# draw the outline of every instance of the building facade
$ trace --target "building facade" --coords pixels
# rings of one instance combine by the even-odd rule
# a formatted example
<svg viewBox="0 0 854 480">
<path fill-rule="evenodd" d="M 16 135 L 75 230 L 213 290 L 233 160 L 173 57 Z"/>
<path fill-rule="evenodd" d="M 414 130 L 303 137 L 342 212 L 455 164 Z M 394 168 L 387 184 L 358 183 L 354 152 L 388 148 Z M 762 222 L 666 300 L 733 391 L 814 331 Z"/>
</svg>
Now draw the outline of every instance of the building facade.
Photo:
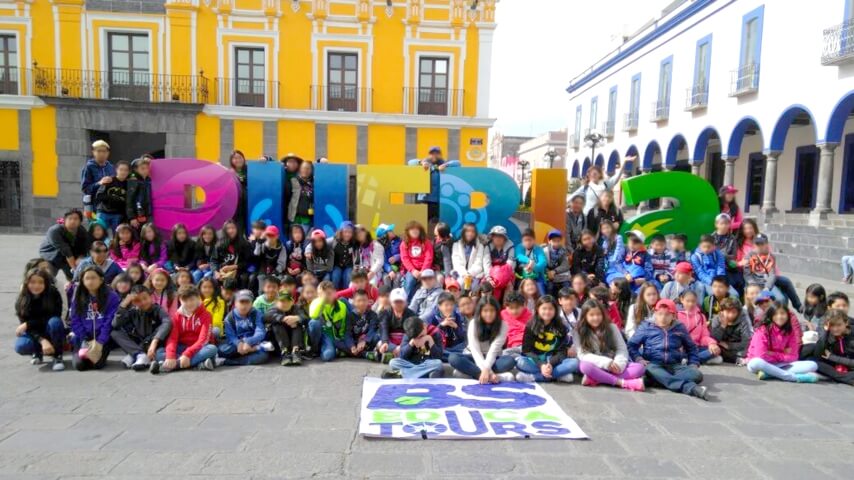
<svg viewBox="0 0 854 480">
<path fill-rule="evenodd" d="M 448 159 L 458 159 L 465 165 L 487 165 L 489 80 L 496 0 L 0 0 L 0 228 L 39 230 L 54 220 L 64 208 L 80 205 L 79 177 L 93 139 L 104 139 L 112 145 L 111 160 L 129 160 L 147 152 L 164 158 L 191 157 L 226 163 L 232 150 L 240 148 L 250 160 L 266 155 L 278 158 L 292 152 L 306 159 L 325 157 L 334 163 L 403 165 L 407 159 L 425 156 L 430 146 L 440 146 Z"/>
<path fill-rule="evenodd" d="M 519 147 L 518 155 L 520 160 L 528 162 L 531 168 L 566 168 L 566 160 L 567 130 L 559 130 L 557 131 L 550 131 L 533 138 L 523 143 Z"/>
<path fill-rule="evenodd" d="M 817 225 L 830 213 L 854 213 L 854 122 L 850 121 L 854 105 L 854 8 L 851 0 L 830 0 L 823 2 L 771 2 L 759 0 L 676 0 L 659 16 L 572 80 L 567 90 L 570 98 L 569 170 L 572 177 L 583 176 L 591 164 L 600 165 L 611 171 L 628 155 L 638 155 L 636 171 L 685 170 L 705 177 L 716 187 L 729 183 L 740 190 L 739 202 L 749 214 L 810 213 L 808 221 Z M 583 138 L 592 129 L 604 134 L 608 142 L 592 155 Z"/>
<path fill-rule="evenodd" d="M 499 169 L 516 178 L 516 168 L 519 158 L 520 145 L 530 140 L 533 137 L 521 136 L 514 136 L 504 135 L 499 132 L 494 132 L 490 141 L 489 162 L 489 167 Z"/>
</svg>

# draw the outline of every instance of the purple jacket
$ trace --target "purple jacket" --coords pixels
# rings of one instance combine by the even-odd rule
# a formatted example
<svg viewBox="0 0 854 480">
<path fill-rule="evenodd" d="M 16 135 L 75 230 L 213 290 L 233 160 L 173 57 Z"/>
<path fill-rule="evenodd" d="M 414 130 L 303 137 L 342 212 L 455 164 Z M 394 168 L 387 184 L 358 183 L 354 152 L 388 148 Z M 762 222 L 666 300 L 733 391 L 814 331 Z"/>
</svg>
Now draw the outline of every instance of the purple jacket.
<svg viewBox="0 0 854 480">
<path fill-rule="evenodd" d="M 118 308 L 120 301 L 119 297 L 114 291 L 109 290 L 106 304 L 99 312 L 91 308 L 91 302 L 89 308 L 81 315 L 77 314 L 76 303 L 73 299 L 70 304 L 70 317 L 71 329 L 76 336 L 84 340 L 94 339 L 100 344 L 105 345 L 110 339 L 113 318 Z"/>
</svg>

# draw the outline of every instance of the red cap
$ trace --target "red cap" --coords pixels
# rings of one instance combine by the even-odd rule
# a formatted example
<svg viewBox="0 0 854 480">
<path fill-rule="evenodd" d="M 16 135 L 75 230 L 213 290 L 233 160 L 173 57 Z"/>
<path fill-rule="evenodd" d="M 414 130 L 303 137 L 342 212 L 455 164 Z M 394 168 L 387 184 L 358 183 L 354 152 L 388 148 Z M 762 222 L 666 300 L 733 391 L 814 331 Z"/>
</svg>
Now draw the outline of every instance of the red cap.
<svg viewBox="0 0 854 480">
<path fill-rule="evenodd" d="M 693 274 L 693 269 L 691 264 L 688 262 L 679 262 L 675 267 L 675 271 L 679 273 L 689 274 Z"/>
<path fill-rule="evenodd" d="M 461 288 L 459 283 L 456 279 L 449 277 L 445 279 L 445 289 L 448 290 L 455 288 L 458 290 L 462 289 Z"/>
<path fill-rule="evenodd" d="M 672 300 L 668 299 L 661 299 L 656 303 L 655 310 L 665 309 L 672 314 L 677 314 L 677 309 L 675 304 Z"/>
<path fill-rule="evenodd" d="M 280 232 L 277 226 L 271 225 L 266 228 L 264 232 L 265 237 L 266 236 L 273 237 L 279 237 L 280 233 Z"/>
<path fill-rule="evenodd" d="M 316 229 L 312 231 L 310 236 L 311 240 L 318 239 L 326 239 L 326 235 L 324 231 L 319 229 Z"/>
</svg>

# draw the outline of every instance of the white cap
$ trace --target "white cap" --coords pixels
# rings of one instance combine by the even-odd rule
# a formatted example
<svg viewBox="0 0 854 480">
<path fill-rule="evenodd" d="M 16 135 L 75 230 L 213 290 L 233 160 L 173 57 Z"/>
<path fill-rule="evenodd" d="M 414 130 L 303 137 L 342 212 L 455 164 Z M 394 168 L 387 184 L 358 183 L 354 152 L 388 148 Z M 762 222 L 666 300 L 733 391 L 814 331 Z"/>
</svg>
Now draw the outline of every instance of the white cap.
<svg viewBox="0 0 854 480">
<path fill-rule="evenodd" d="M 105 148 L 110 151 L 110 147 L 109 145 L 106 141 L 102 140 L 96 140 L 96 141 L 92 143 L 91 147 L 92 149 Z"/>
<path fill-rule="evenodd" d="M 640 242 L 645 242 L 645 237 L 644 233 L 639 230 L 632 230 L 627 232 L 627 237 L 630 236 L 634 236 L 639 239 Z"/>
<path fill-rule="evenodd" d="M 390 292 L 389 297 L 391 302 L 401 301 L 406 302 L 407 300 L 407 296 L 405 290 L 402 288 L 395 288 Z"/>
<path fill-rule="evenodd" d="M 507 237 L 507 232 L 506 228 L 500 225 L 496 225 L 490 230 L 489 235 L 498 235 L 502 236 Z"/>
</svg>

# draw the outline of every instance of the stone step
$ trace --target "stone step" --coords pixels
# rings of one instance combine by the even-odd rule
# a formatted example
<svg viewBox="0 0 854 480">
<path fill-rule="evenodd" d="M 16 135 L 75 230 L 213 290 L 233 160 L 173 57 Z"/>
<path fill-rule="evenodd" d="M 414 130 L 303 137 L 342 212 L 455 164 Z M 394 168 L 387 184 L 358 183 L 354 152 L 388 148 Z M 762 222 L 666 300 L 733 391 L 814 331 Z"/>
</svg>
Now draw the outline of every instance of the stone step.
<svg viewBox="0 0 854 480">
<path fill-rule="evenodd" d="M 818 234 L 783 231 L 768 231 L 767 234 L 772 245 L 782 244 L 796 244 L 815 245 L 847 249 L 851 250 L 854 249 L 854 237 L 849 237 L 837 235 Z"/>
<path fill-rule="evenodd" d="M 819 245 L 820 244 L 788 243 L 782 243 L 776 242 L 772 244 L 774 254 L 781 253 L 820 259 L 825 259 L 831 261 L 839 262 L 843 256 L 852 254 L 851 249 Z"/>
<path fill-rule="evenodd" d="M 839 281 L 842 275 L 839 260 L 832 260 L 820 258 L 800 256 L 795 254 L 779 253 L 775 255 L 780 272 L 785 275 L 791 273 L 808 277 Z"/>
<path fill-rule="evenodd" d="M 854 285 L 841 282 L 839 278 L 831 279 L 818 279 L 814 276 L 810 276 L 787 272 L 785 275 L 792 281 L 802 298 L 804 298 L 805 291 L 807 287 L 814 283 L 819 283 L 824 286 L 828 294 L 837 291 L 841 291 L 847 294 L 850 298 L 854 298 Z"/>
<path fill-rule="evenodd" d="M 769 223 L 788 225 L 809 225 L 809 215 L 803 214 L 785 214 L 783 215 L 776 215 L 769 219 Z M 854 216 L 850 215 L 842 215 L 834 214 L 828 216 L 828 218 L 821 220 L 821 226 L 831 227 L 854 228 Z"/>
<path fill-rule="evenodd" d="M 810 234 L 829 235 L 849 237 L 854 237 L 854 227 L 817 227 L 806 225 L 768 223 L 763 226 L 762 230 L 767 233 L 773 232 L 794 233 L 803 233 Z"/>
</svg>

